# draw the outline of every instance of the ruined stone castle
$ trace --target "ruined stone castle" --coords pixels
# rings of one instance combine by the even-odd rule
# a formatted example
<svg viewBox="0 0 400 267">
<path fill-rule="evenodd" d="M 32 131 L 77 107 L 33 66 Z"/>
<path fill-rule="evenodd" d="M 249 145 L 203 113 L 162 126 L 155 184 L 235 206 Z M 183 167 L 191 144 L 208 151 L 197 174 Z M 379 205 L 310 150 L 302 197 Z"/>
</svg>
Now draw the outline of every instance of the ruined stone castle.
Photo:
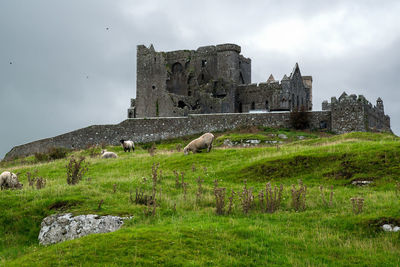
<svg viewBox="0 0 400 267">
<path fill-rule="evenodd" d="M 291 128 L 290 112 L 302 108 L 309 113 L 309 129 L 342 133 L 357 131 L 390 131 L 390 117 L 384 114 L 383 101 L 378 97 L 375 107 L 362 96 L 342 94 L 339 98 L 332 97 L 330 103 L 325 100 L 322 104 L 322 111 L 312 111 L 312 76 L 301 76 L 297 62 L 291 73 L 277 82 L 271 74 L 267 81 L 256 84 L 251 82 L 251 60 L 241 55 L 241 47 L 234 44 L 223 44 L 221 45 L 200 47 L 196 50 L 183 50 L 168 52 L 156 52 L 152 45 L 148 48 L 142 45 L 137 46 L 137 78 L 136 99 L 131 99 L 131 106 L 128 110 L 128 119 L 118 124 L 106 125 L 94 125 L 54 137 L 16 146 L 5 156 L 6 160 L 39 152 L 43 153 L 54 147 L 63 147 L 71 149 L 79 149 L 98 144 L 119 145 L 119 140 L 128 139 L 142 143 L 197 134 L 251 126 L 278 127 Z"/>
<path fill-rule="evenodd" d="M 189 114 L 231 113 L 246 113 L 254 111 L 288 111 L 302 107 L 312 110 L 312 76 L 302 76 L 297 62 L 290 76 L 284 76 L 281 81 L 276 81 L 272 75 L 265 83 L 251 84 L 251 59 L 247 58 L 240 54 L 241 47 L 234 44 L 220 44 L 222 45 L 200 47 L 196 50 L 183 50 L 168 52 L 156 52 L 152 45 L 148 48 L 142 45 L 137 46 L 137 97 L 131 101 L 131 107 L 128 111 L 128 118 L 187 116 Z"/>
<path fill-rule="evenodd" d="M 257 83 L 251 83 L 251 59 L 241 55 L 241 47 L 234 44 L 221 44 L 214 46 L 207 46 L 201 47 L 196 50 L 182 50 L 167 52 L 157 52 L 151 44 L 149 48 L 142 45 L 137 46 L 137 92 L 136 99 L 131 99 L 131 106 L 128 110 L 128 118 L 171 117 L 180 117 L 192 114 L 252 113 L 267 113 L 275 111 L 312 110 L 312 76 L 302 76 L 297 62 L 289 76 L 285 75 L 279 82 L 271 74 L 266 82 Z M 339 133 L 355 131 L 390 131 L 390 117 L 384 114 L 383 102 L 379 97 L 375 107 L 362 96 L 350 95 L 344 93 L 337 99 L 333 96 L 330 103 L 324 101 L 322 105 L 322 111 L 329 111 L 330 116 L 329 120 L 321 120 L 317 128 L 323 130 L 329 130 Z"/>
</svg>

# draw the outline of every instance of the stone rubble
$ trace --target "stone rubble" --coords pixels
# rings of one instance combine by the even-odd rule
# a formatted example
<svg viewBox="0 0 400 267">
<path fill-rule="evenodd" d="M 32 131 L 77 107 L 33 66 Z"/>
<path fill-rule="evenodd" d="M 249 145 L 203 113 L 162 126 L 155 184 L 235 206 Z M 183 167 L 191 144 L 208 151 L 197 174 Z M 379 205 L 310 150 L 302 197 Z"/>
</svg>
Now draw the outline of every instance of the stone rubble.
<svg viewBox="0 0 400 267">
<path fill-rule="evenodd" d="M 255 139 L 254 140 L 252 139 L 245 141 L 248 143 L 254 144 L 258 144 L 262 141 Z"/>
<path fill-rule="evenodd" d="M 232 147 L 234 145 L 230 139 L 225 139 L 223 143 L 224 146 Z"/>
<path fill-rule="evenodd" d="M 283 134 L 279 134 L 278 137 L 281 139 L 287 139 L 288 138 L 287 135 Z"/>
<path fill-rule="evenodd" d="M 91 214 L 87 215 L 79 215 L 74 217 L 70 212 L 66 214 L 58 214 L 49 216 L 43 219 L 40 232 L 38 237 L 39 241 L 39 244 L 44 245 L 54 244 L 68 240 L 70 240 L 96 233 L 106 233 L 118 230 L 123 224 L 124 220 L 132 218 L 130 217 L 122 217 L 107 215 L 109 216 L 100 216 Z"/>
<path fill-rule="evenodd" d="M 398 226 L 394 226 L 389 224 L 385 224 L 381 226 L 384 231 L 387 232 L 396 232 L 400 231 L 400 227 Z"/>
<path fill-rule="evenodd" d="M 351 184 L 353 185 L 360 186 L 364 186 L 368 185 L 372 183 L 372 181 L 362 180 L 355 180 L 354 182 L 353 180 Z"/>
</svg>

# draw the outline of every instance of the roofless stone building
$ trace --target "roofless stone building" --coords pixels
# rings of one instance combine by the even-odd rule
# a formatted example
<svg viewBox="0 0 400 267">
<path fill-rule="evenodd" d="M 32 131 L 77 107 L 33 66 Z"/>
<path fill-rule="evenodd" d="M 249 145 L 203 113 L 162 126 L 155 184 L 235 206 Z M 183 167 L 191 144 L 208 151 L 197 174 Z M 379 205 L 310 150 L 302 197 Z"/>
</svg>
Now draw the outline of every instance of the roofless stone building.
<svg viewBox="0 0 400 267">
<path fill-rule="evenodd" d="M 251 84 L 251 59 L 240 54 L 241 47 L 234 44 L 222 44 L 214 46 L 207 46 L 201 47 L 196 50 L 181 50 L 169 52 L 156 52 L 152 45 L 148 48 L 142 45 L 137 46 L 137 97 L 131 101 L 131 107 L 128 111 L 128 118 L 187 116 L 189 114 L 231 113 L 244 113 L 254 110 L 277 111 L 288 111 L 302 107 L 308 110 L 312 110 L 312 76 L 301 76 L 299 67 L 296 63 L 291 74 L 283 77 L 281 81 L 276 81 L 272 74 L 266 82 L 257 84 Z"/>
</svg>

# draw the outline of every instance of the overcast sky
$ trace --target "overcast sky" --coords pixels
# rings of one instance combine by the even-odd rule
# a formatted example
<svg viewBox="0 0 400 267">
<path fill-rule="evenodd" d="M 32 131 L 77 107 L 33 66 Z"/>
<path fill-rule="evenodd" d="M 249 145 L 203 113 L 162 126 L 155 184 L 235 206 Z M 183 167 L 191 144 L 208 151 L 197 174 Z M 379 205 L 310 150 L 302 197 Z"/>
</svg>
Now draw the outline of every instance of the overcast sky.
<svg viewBox="0 0 400 267">
<path fill-rule="evenodd" d="M 393 132 L 400 134 L 399 102 L 400 98 L 400 1 L 267 1 L 263 0 L 189 1 L 75 0 L 0 0 L 0 158 L 14 146 L 39 139 L 50 137 L 94 124 L 115 124 L 125 119 L 131 98 L 136 95 L 136 45 L 153 43 L 157 51 L 168 51 L 182 49 L 195 49 L 200 46 L 224 43 L 235 43 L 241 46 L 243 55 L 252 59 L 252 82 L 266 81 L 271 73 L 277 80 L 290 73 L 297 61 L 303 75 L 313 75 L 313 101 L 315 110 L 320 110 L 322 101 L 343 92 L 362 94 L 375 105 L 376 97 L 382 96 L 386 113 L 390 115 Z"/>
</svg>

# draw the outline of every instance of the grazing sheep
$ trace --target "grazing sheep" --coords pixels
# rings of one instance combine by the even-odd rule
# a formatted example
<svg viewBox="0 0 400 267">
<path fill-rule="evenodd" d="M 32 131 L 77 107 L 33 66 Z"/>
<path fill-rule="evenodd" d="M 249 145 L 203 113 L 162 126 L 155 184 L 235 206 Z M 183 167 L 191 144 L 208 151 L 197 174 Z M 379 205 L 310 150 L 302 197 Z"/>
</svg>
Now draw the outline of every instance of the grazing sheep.
<svg viewBox="0 0 400 267">
<path fill-rule="evenodd" d="M 211 152 L 210 151 L 212 147 L 212 143 L 214 139 L 214 135 L 211 133 L 205 133 L 200 137 L 190 142 L 184 149 L 184 154 L 187 155 L 191 151 L 194 153 L 198 152 L 199 150 L 207 148 L 207 152 Z"/>
<path fill-rule="evenodd" d="M 106 150 L 102 150 L 101 157 L 102 158 L 118 158 L 117 154 L 113 152 L 109 152 Z"/>
<path fill-rule="evenodd" d="M 132 153 L 135 149 L 134 142 L 130 140 L 126 140 L 122 139 L 121 141 L 120 139 L 120 142 L 124 150 L 124 152 L 128 151 L 129 153 L 132 148 Z"/>
<path fill-rule="evenodd" d="M 20 189 L 24 186 L 18 180 L 18 179 L 17 175 L 8 171 L 4 171 L 0 176 L 0 186 L 1 190 L 6 189 L 10 189 L 8 188 L 15 189 Z"/>
</svg>

